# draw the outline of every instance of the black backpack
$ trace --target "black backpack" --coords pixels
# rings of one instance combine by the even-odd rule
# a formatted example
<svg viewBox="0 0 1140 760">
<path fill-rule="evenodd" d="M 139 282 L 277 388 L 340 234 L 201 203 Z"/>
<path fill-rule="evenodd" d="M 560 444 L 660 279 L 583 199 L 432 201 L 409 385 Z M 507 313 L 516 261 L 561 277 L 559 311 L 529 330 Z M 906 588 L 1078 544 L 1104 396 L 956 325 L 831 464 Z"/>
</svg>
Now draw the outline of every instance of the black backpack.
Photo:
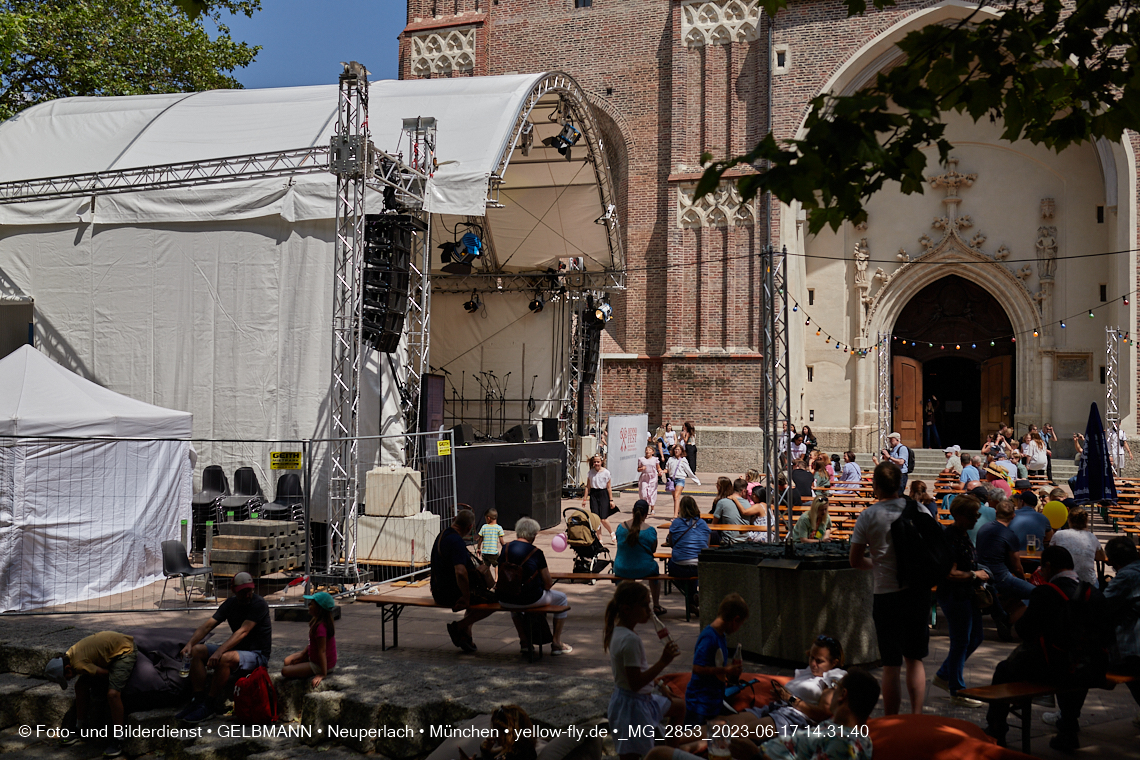
<svg viewBox="0 0 1140 760">
<path fill-rule="evenodd" d="M 941 525 L 913 499 L 906 497 L 904 511 L 889 527 L 897 561 L 897 578 L 901 586 L 928 589 L 944 581 L 954 564 L 952 549 Z"/>
<path fill-rule="evenodd" d="M 915 455 L 912 447 L 907 446 L 906 448 L 908 453 L 907 464 L 907 474 L 909 475 L 914 473 L 916 465 Z"/>
<path fill-rule="evenodd" d="M 505 551 L 501 555 L 498 568 L 498 579 L 496 585 L 496 589 L 499 600 L 511 603 L 519 603 L 525 589 L 534 579 L 540 571 L 539 569 L 527 576 L 523 567 L 539 549 L 533 546 L 531 550 L 520 562 L 516 563 L 509 561 L 509 553 Z"/>
</svg>

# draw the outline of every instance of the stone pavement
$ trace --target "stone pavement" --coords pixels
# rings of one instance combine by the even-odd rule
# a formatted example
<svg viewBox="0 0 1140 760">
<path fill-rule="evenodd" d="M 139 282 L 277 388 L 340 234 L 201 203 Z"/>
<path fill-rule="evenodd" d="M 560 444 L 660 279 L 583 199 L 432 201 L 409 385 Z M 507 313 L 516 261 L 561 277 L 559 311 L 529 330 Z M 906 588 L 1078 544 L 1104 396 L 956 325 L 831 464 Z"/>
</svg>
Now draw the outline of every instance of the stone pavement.
<svg viewBox="0 0 1140 760">
<path fill-rule="evenodd" d="M 603 717 L 612 684 L 609 661 L 601 646 L 604 609 L 614 586 L 559 583 L 572 606 L 563 639 L 576 650 L 565 657 L 546 657 L 529 665 L 521 656 L 510 616 L 498 612 L 474 627 L 479 653 L 463 654 L 452 645 L 443 625 L 456 616 L 446 610 L 406 608 L 401 619 L 401 648 L 380 653 L 380 611 L 364 597 L 346 606 L 337 627 L 339 670 L 314 693 L 305 683 L 291 682 L 282 692 L 284 718 L 312 726 L 334 723 L 358 726 L 451 724 L 511 701 L 524 705 L 540 725 L 554 727 L 591 723 Z M 63 750 L 34 737 L 26 740 L 17 735 L 21 723 L 57 725 L 74 694 L 30 677 L 41 673 L 44 662 L 89 632 L 109 629 L 195 627 L 209 612 L 5 617 L 0 625 L 0 751 L 27 757 L 94 757 L 103 747 L 98 741 Z M 309 756 L 313 742 L 332 750 L 331 760 L 351 750 L 373 752 L 397 759 L 424 755 L 432 745 L 426 740 L 400 741 L 342 739 L 334 748 L 322 736 L 304 740 L 260 737 L 219 738 L 213 735 L 192 743 L 131 740 L 127 752 L 151 757 L 240 758 L 252 760 Z M 1077 756 L 1140 759 L 1139 730 L 1131 724 L 1138 708 L 1124 686 L 1111 692 L 1091 691 L 1082 716 L 1082 749 Z M 661 599 L 669 612 L 664 618 L 683 653 L 667 671 L 687 670 L 700 622 L 684 622 L 682 595 L 676 592 Z M 966 682 L 974 686 L 988 683 L 995 665 L 1014 647 L 998 640 L 991 625 L 982 646 L 967 663 Z M 308 628 L 304 623 L 275 622 L 271 672 L 277 673 L 286 654 L 305 648 Z M 984 711 L 952 707 L 945 692 L 930 690 L 924 711 L 984 724 Z M 554 553 L 549 542 L 561 528 L 544 531 L 537 541 L 555 572 L 571 570 L 573 552 Z M 1060 757 L 1047 748 L 1052 730 L 1040 721 L 1045 707 L 1034 706 L 1034 753 L 1043 758 Z M 928 681 L 946 654 L 948 641 L 942 620 L 933 633 L 927 667 Z M 156 710 L 131 717 L 141 726 L 174 726 L 173 710 Z M 628 492 L 617 500 L 624 514 L 613 519 L 626 519 L 637 495 Z M 695 488 L 702 511 L 712 505 L 709 485 Z M 658 651 L 651 629 L 641 631 L 650 660 Z M 787 670 L 750 663 L 746 671 L 791 674 Z M 671 515 L 671 498 L 661 492 L 662 514 Z M 384 593 L 429 595 L 426 587 Z M 221 719 L 204 725 L 221 726 Z"/>
</svg>

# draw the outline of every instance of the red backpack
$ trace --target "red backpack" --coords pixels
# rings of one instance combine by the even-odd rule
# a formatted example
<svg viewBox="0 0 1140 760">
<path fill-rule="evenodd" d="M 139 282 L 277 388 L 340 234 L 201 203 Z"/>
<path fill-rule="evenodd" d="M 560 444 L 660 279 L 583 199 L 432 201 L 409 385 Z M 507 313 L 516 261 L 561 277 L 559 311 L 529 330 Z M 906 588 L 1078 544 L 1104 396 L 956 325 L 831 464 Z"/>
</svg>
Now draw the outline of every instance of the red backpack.
<svg viewBox="0 0 1140 760">
<path fill-rule="evenodd" d="M 277 721 L 278 717 L 276 690 L 266 667 L 260 665 L 252 673 L 237 680 L 234 690 L 234 708 L 232 716 L 234 720 L 252 724 L 263 724 Z"/>
</svg>

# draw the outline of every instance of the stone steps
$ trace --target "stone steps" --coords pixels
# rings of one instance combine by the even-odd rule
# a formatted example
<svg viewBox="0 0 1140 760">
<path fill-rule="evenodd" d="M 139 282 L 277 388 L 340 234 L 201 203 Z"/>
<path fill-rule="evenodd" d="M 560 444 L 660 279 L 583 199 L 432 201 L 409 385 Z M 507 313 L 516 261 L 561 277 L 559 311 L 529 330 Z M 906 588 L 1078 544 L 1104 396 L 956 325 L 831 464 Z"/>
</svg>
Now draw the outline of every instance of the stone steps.
<svg viewBox="0 0 1140 760">
<path fill-rule="evenodd" d="M 526 706 L 535 724 L 549 728 L 592 723 L 603 717 L 612 687 L 606 680 L 496 667 L 430 665 L 344 647 L 336 670 L 314 692 L 307 679 L 286 681 L 276 676 L 281 727 L 308 727 L 310 737 L 253 736 L 223 717 L 202 723 L 202 737 L 188 739 L 161 737 L 124 739 L 124 750 L 130 757 L 153 752 L 171 760 L 270 760 L 309 757 L 319 750 L 328 760 L 374 752 L 395 760 L 406 760 L 428 754 L 440 741 L 430 737 L 430 726 L 448 725 L 490 712 L 503 702 L 503 694 Z M 73 707 L 74 689 L 65 691 L 39 677 L 46 661 L 93 631 L 76 629 L 64 621 L 20 619 L 8 626 L 0 643 L 0 753 L 27 758 L 93 758 L 100 753 L 108 740 L 98 738 L 69 747 L 59 747 L 57 738 L 19 736 L 20 726 L 59 727 Z M 188 727 L 175 720 L 176 707 L 128 714 L 128 726 L 153 729 Z M 356 730 L 413 727 L 413 738 L 328 737 L 328 725 Z M 270 673 L 280 673 L 281 661 L 270 661 Z M 218 735 L 223 726 L 237 736 Z"/>
</svg>

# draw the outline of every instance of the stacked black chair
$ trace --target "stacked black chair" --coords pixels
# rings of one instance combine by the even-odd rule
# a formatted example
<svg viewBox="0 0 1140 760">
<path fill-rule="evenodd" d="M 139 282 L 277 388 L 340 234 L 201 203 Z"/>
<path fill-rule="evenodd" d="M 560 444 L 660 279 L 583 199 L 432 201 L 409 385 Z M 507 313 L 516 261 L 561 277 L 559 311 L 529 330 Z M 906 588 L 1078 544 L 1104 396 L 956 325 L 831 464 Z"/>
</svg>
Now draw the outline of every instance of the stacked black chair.
<svg viewBox="0 0 1140 760">
<path fill-rule="evenodd" d="M 300 478 L 296 473 L 285 473 L 278 478 L 275 499 L 264 506 L 261 510 L 262 515 L 268 519 L 283 520 L 297 520 L 300 526 L 304 528 L 304 495 Z"/>
<path fill-rule="evenodd" d="M 259 512 L 266 500 L 253 468 L 249 467 L 242 467 L 235 470 L 233 494 L 222 499 L 219 508 L 226 521 L 243 521 L 249 518 L 252 512 Z M 233 517 L 229 516 L 232 511 Z"/>
<path fill-rule="evenodd" d="M 207 521 L 218 521 L 221 500 L 230 495 L 230 488 L 224 471 L 220 466 L 211 465 L 204 468 L 202 478 L 202 490 L 192 497 L 192 549 L 196 552 L 204 551 L 206 539 Z M 214 530 L 215 536 L 217 532 L 216 526 Z"/>
</svg>

